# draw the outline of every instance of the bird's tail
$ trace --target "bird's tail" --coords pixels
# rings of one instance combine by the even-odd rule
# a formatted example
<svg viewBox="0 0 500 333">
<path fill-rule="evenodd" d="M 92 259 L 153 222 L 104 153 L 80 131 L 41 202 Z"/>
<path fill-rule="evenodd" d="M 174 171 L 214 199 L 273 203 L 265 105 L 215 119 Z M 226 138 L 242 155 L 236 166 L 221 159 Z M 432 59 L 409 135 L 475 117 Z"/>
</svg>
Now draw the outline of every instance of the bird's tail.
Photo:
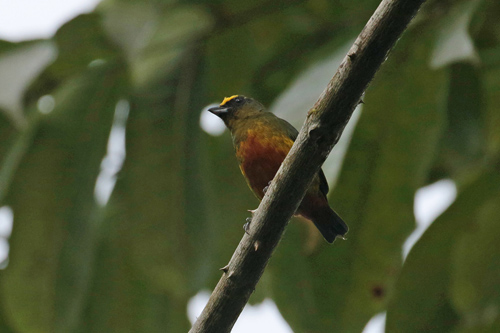
<svg viewBox="0 0 500 333">
<path fill-rule="evenodd" d="M 315 210 L 314 214 L 310 218 L 320 232 L 323 236 L 329 243 L 333 243 L 336 237 L 343 237 L 349 230 L 347 225 L 338 214 L 334 211 L 327 205 Z"/>
</svg>

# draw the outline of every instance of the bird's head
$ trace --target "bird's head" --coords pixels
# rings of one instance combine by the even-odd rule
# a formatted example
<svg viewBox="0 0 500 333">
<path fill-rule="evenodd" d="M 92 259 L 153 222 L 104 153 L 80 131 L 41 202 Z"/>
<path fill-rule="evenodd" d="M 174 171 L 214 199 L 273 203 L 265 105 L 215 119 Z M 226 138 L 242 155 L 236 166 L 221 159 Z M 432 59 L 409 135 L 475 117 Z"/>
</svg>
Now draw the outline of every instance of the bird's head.
<svg viewBox="0 0 500 333">
<path fill-rule="evenodd" d="M 252 118 L 260 116 L 264 110 L 264 106 L 256 100 L 240 95 L 233 95 L 233 96 L 224 98 L 223 102 L 218 106 L 207 110 L 216 115 L 222 119 L 226 125 L 230 130 L 240 121 L 244 121 Z"/>
</svg>

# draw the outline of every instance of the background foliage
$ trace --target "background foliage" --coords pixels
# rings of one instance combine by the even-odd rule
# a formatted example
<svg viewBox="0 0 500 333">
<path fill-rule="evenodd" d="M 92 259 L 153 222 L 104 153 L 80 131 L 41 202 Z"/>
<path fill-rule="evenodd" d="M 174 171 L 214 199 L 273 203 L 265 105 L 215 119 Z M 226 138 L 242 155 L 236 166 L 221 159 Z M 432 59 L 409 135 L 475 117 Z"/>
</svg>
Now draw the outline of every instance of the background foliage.
<svg viewBox="0 0 500 333">
<path fill-rule="evenodd" d="M 15 43 L 0 41 L 0 206 L 9 205 L 15 215 L 9 257 L 0 273 L 0 332 L 182 332 L 190 329 L 185 310 L 188 300 L 200 290 L 213 288 L 243 233 L 242 226 L 249 210 L 257 205 L 238 170 L 229 135 L 211 136 L 198 126 L 202 108 L 236 92 L 255 97 L 300 128 L 307 111 L 334 72 L 349 45 L 378 5 L 378 0 L 334 1 L 231 1 L 105 0 L 91 14 L 81 15 L 64 25 L 52 39 Z M 253 297 L 253 303 L 271 296 L 295 332 L 359 332 L 374 314 L 387 310 L 387 331 L 483 332 L 500 330 L 500 227 L 498 211 L 500 196 L 500 5 L 498 1 L 463 0 L 459 1 L 429 0 L 388 59 L 366 93 L 362 110 L 357 112 L 343 138 L 323 168 L 332 186 L 331 203 L 350 225 L 349 239 L 329 247 L 308 223 L 292 222 Z M 401 246 L 414 227 L 413 200 L 417 188 L 446 177 L 457 183 L 458 199 L 425 233 L 402 264 Z M 121 170 L 110 178 L 117 183 L 109 201 L 95 199 L 96 182 L 109 162 L 108 137 L 122 134 L 126 128 L 126 156 Z"/>
</svg>

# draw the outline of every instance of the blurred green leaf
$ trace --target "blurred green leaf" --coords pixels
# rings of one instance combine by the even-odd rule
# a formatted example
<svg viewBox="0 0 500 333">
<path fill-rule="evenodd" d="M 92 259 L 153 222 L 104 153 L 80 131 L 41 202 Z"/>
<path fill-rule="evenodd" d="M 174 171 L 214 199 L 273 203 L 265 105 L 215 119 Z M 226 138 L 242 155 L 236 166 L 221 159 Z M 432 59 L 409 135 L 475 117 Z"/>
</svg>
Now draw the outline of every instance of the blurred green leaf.
<svg viewBox="0 0 500 333">
<path fill-rule="evenodd" d="M 54 44 L 48 41 L 43 41 L 25 44 L 21 44 L 17 47 L 12 47 L 8 50 L 0 53 L 0 110 L 4 111 L 16 127 L 21 128 L 27 125 L 27 121 L 24 113 L 22 99 L 28 86 L 47 65 L 54 60 L 56 52 Z"/>
<path fill-rule="evenodd" d="M 481 78 L 478 70 L 469 64 L 455 64 L 450 67 L 450 83 L 448 95 L 448 103 L 447 107 L 449 114 L 448 118 L 449 128 L 446 139 L 449 140 L 449 145 L 456 150 L 460 150 L 471 159 L 476 160 L 480 155 L 484 154 L 485 139 L 484 134 L 484 118 L 482 114 L 484 109 L 483 95 Z"/>
<path fill-rule="evenodd" d="M 254 54 L 257 42 L 251 37 L 251 33 L 247 25 L 243 25 L 216 35 L 208 41 L 207 50 L 207 74 L 210 84 L 208 87 L 210 96 L 216 96 L 218 99 L 235 94 L 249 93 L 249 80 L 256 66 L 258 59 Z M 235 41 L 245 41 L 243 42 L 233 42 Z"/>
<path fill-rule="evenodd" d="M 474 63 L 478 61 L 477 52 L 474 47 L 474 44 L 469 33 L 469 25 L 474 12 L 481 0 L 463 0 L 457 2 L 452 6 L 450 15 L 447 15 L 442 21 L 439 31 L 439 36 L 436 42 L 431 61 L 431 66 L 437 69 L 448 65 L 455 62 L 468 61 Z"/>
<path fill-rule="evenodd" d="M 401 247 L 414 222 L 412 211 L 414 191 L 423 184 L 432 157 L 442 124 L 442 117 L 438 107 L 444 84 L 444 73 L 430 70 L 426 62 L 430 49 L 425 43 L 411 43 L 414 39 L 429 40 L 433 35 L 415 30 L 404 37 L 367 92 L 362 116 L 355 130 L 339 179 L 331 198 L 333 206 L 350 226 L 346 242 L 338 241 L 332 248 L 322 242 L 311 252 L 310 245 L 301 249 L 295 236 L 282 242 L 272 263 L 274 281 L 273 292 L 278 306 L 287 320 L 296 331 L 313 332 L 337 331 L 342 332 L 359 332 L 372 315 L 383 310 L 401 266 Z M 297 224 L 291 223 L 288 234 L 294 235 Z M 398 87 L 397 95 L 393 87 Z"/>
<path fill-rule="evenodd" d="M 0 112 L 0 169 L 4 162 L 5 158 L 12 144 L 12 140 L 16 131 L 11 122 L 6 118 L 5 114 Z M 0 198 L 0 202 L 3 200 Z M 0 170 L 0 175 L 2 172 Z M 0 197 L 1 198 L 1 194 Z"/>
<path fill-rule="evenodd" d="M 4 317 L 4 313 L 2 312 L 0 312 L 0 331 L 4 333 L 12 333 L 14 332 L 7 323 L 7 322 Z"/>
<path fill-rule="evenodd" d="M 190 287 L 186 270 L 193 263 L 191 253 L 193 249 L 190 245 L 185 223 L 188 213 L 186 187 L 190 183 L 184 177 L 186 168 L 185 129 L 187 119 L 176 113 L 171 105 L 164 104 L 159 100 L 154 102 L 143 99 L 132 99 L 131 104 L 131 111 L 127 126 L 127 158 L 112 197 L 112 202 L 122 214 L 117 232 L 129 245 L 129 253 L 136 268 L 157 288 L 180 297 L 188 294 Z M 199 231 L 204 230 L 204 217 L 198 215 Z M 168 119 L 178 119 L 174 123 Z M 195 279 L 194 274 L 188 277 Z"/>
<path fill-rule="evenodd" d="M 103 14 L 103 24 L 106 30 L 115 43 L 123 49 L 128 59 L 134 59 L 144 48 L 148 43 L 154 30 L 157 25 L 160 18 L 160 14 L 156 9 L 152 2 L 144 3 L 140 3 L 137 1 L 109 1 L 104 3 L 100 6 L 100 10 Z"/>
<path fill-rule="evenodd" d="M 160 87 L 141 86 L 130 98 L 130 114 L 126 129 L 126 159 L 110 201 L 110 209 L 117 211 L 117 221 L 111 233 L 121 239 L 126 246 L 125 254 L 138 279 L 147 283 L 152 293 L 175 300 L 176 304 L 185 304 L 206 282 L 206 262 L 211 250 L 206 241 L 207 227 L 206 206 L 204 200 L 204 175 L 200 160 L 203 153 L 200 137 L 199 114 L 203 105 L 203 89 L 199 77 L 202 66 L 196 49 L 184 47 L 177 50 L 184 55 L 177 61 L 175 71 L 162 78 Z M 186 313 L 184 308 L 184 315 L 177 318 L 178 324 L 183 326 L 186 321 Z M 197 91 L 196 95 L 190 94 L 191 90 Z"/>
<path fill-rule="evenodd" d="M 388 331 L 423 332 L 447 332 L 456 329 L 461 321 L 461 316 L 457 311 L 451 298 L 450 287 L 455 280 L 452 260 L 458 239 L 471 239 L 471 234 L 481 220 L 481 212 L 485 202 L 499 193 L 500 187 L 500 179 L 498 173 L 494 170 L 487 172 L 483 172 L 475 181 L 463 188 L 457 199 L 448 210 L 433 223 L 409 253 L 400 277 L 397 283 L 393 298 L 387 310 L 387 321 L 386 326 Z M 474 262 L 470 261 L 473 257 L 466 260 L 475 266 L 480 265 L 488 265 L 482 259 Z M 480 243 L 475 242 L 473 246 L 482 248 Z M 486 223 L 495 223 L 491 219 Z M 475 237 L 481 237 L 483 231 Z M 461 302 L 468 302 L 462 298 Z M 482 250 L 476 250 L 476 254 Z M 455 257 L 457 261 L 461 257 Z M 472 255 L 468 252 L 466 256 Z M 466 267 L 465 263 L 462 268 Z"/>
<path fill-rule="evenodd" d="M 102 64 L 104 62 L 121 62 L 121 57 L 116 46 L 113 45 L 105 34 L 101 21 L 101 15 L 94 13 L 80 15 L 65 24 L 58 30 L 51 43 L 54 47 L 57 46 L 57 57 L 55 61 L 43 71 L 39 77 L 32 83 L 28 90 L 24 99 L 27 104 L 34 103 L 42 96 L 50 93 L 66 82 L 66 80 L 79 75 L 89 66 Z"/>
<path fill-rule="evenodd" d="M 453 267 L 451 283 L 451 291 L 453 302 L 461 316 L 466 327 L 479 326 L 483 329 L 495 323 L 499 316 L 500 310 L 500 244 L 497 239 L 500 234 L 500 218 L 498 214 L 498 209 L 500 202 L 500 176 L 489 177 L 491 183 L 490 187 L 496 186 L 496 191 L 482 204 L 477 205 L 478 209 L 475 217 L 467 223 L 466 233 L 461 235 L 458 240 L 451 260 Z"/>
<path fill-rule="evenodd" d="M 14 176 L 26 153 L 32 144 L 33 138 L 38 128 L 39 120 L 41 116 L 37 111 L 29 118 L 29 124 L 20 131 L 15 131 L 10 123 L 3 123 L 0 133 L 0 139 L 2 139 L 0 147 L 4 150 L 0 156 L 0 205 L 2 205 L 13 181 Z"/>
<path fill-rule="evenodd" d="M 483 65 L 481 69 L 481 76 L 483 80 L 484 101 L 486 112 L 484 113 L 485 123 L 485 127 L 487 130 L 487 145 L 488 155 L 494 155 L 500 153 L 500 131 L 497 130 L 500 126 L 500 114 L 498 106 L 500 103 L 500 94 L 498 94 L 500 88 L 500 3 L 496 2 L 486 2 L 479 14 L 484 17 L 481 21 L 482 23 L 476 34 L 479 51 Z"/>
<path fill-rule="evenodd" d="M 103 32 L 101 21 L 101 15 L 94 13 L 88 14 L 80 15 L 64 25 L 59 29 L 54 37 L 54 40 L 58 46 L 59 54 L 58 61 L 53 64 L 49 69 L 54 76 L 61 78 L 68 77 L 83 70 L 94 61 L 98 60 L 105 61 L 111 61 L 116 60 L 116 48 L 109 40 Z M 74 37 L 79 35 L 79 39 Z"/>
<path fill-rule="evenodd" d="M 104 26 L 115 42 L 123 48 L 128 59 L 133 83 L 139 87 L 150 85 L 158 85 L 163 78 L 169 75 L 174 75 L 176 67 L 183 56 L 186 49 L 192 47 L 195 42 L 206 34 L 211 27 L 211 18 L 203 7 L 191 5 L 165 6 L 155 6 L 151 3 L 147 4 L 141 1 L 131 1 L 133 2 L 116 4 L 108 9 L 103 10 L 104 19 Z"/>
<path fill-rule="evenodd" d="M 500 133 L 497 128 L 500 128 L 500 113 L 498 107 L 500 104 L 500 94 L 497 93 L 500 91 L 500 66 L 497 67 L 484 73 L 484 83 L 485 87 L 484 91 L 487 111 L 485 117 L 487 119 L 486 123 L 488 140 L 487 145 L 489 155 L 499 154 L 500 150 Z M 497 53 L 500 57 L 500 52 Z"/>
<path fill-rule="evenodd" d="M 500 64 L 500 59 L 498 55 L 500 48 L 500 20 L 498 19 L 500 16 L 500 4 L 495 1 L 482 1 L 473 18 L 471 32 L 477 49 L 480 56 L 482 66 L 485 68 L 490 68 L 494 66 L 498 67 Z"/>
<path fill-rule="evenodd" d="M 54 94 L 56 106 L 53 112 L 41 119 L 38 129 L 13 181 L 7 200 L 14 212 L 14 230 L 10 240 L 10 258 L 8 268 L 0 273 L 0 284 L 9 321 L 16 330 L 26 332 L 71 331 L 78 325 L 85 295 L 88 291 L 89 276 L 94 250 L 93 244 L 100 231 L 95 219 L 97 207 L 94 198 L 94 186 L 104 154 L 114 112 L 114 107 L 124 89 L 123 70 L 119 66 L 110 64 L 92 69 L 66 84 L 63 88 Z"/>
<path fill-rule="evenodd" d="M 186 332 L 189 328 L 189 323 L 186 316 L 187 303 L 185 299 L 180 299 L 167 295 L 156 288 L 136 269 L 135 263 L 131 262 L 132 258 L 129 254 L 127 240 L 120 239 L 118 234 L 112 231 L 114 227 L 118 227 L 121 221 L 112 215 L 105 218 L 108 223 L 108 232 L 103 233 L 111 237 L 105 237 L 97 249 L 97 254 L 94 268 L 93 283 L 90 289 L 86 311 L 79 332 Z"/>
<path fill-rule="evenodd" d="M 480 69 L 469 63 L 456 63 L 449 66 L 449 79 L 446 105 L 447 121 L 446 131 L 443 132 L 440 145 L 440 150 L 433 172 L 433 178 L 452 177 L 456 180 L 460 180 L 483 161 L 485 152 L 487 148 L 487 122 L 483 88 L 483 74 Z"/>
</svg>

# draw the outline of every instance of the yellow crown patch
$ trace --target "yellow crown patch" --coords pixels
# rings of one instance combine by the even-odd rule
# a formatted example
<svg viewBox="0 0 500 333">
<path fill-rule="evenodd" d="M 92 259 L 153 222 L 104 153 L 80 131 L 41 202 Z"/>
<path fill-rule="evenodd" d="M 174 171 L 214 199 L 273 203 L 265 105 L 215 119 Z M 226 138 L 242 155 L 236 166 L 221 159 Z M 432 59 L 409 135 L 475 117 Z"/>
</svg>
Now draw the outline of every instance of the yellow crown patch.
<svg viewBox="0 0 500 333">
<path fill-rule="evenodd" d="M 220 105 L 220 106 L 224 106 L 226 103 L 235 98 L 239 96 L 237 95 L 233 95 L 229 97 L 225 97 L 221 104 Z"/>
</svg>

